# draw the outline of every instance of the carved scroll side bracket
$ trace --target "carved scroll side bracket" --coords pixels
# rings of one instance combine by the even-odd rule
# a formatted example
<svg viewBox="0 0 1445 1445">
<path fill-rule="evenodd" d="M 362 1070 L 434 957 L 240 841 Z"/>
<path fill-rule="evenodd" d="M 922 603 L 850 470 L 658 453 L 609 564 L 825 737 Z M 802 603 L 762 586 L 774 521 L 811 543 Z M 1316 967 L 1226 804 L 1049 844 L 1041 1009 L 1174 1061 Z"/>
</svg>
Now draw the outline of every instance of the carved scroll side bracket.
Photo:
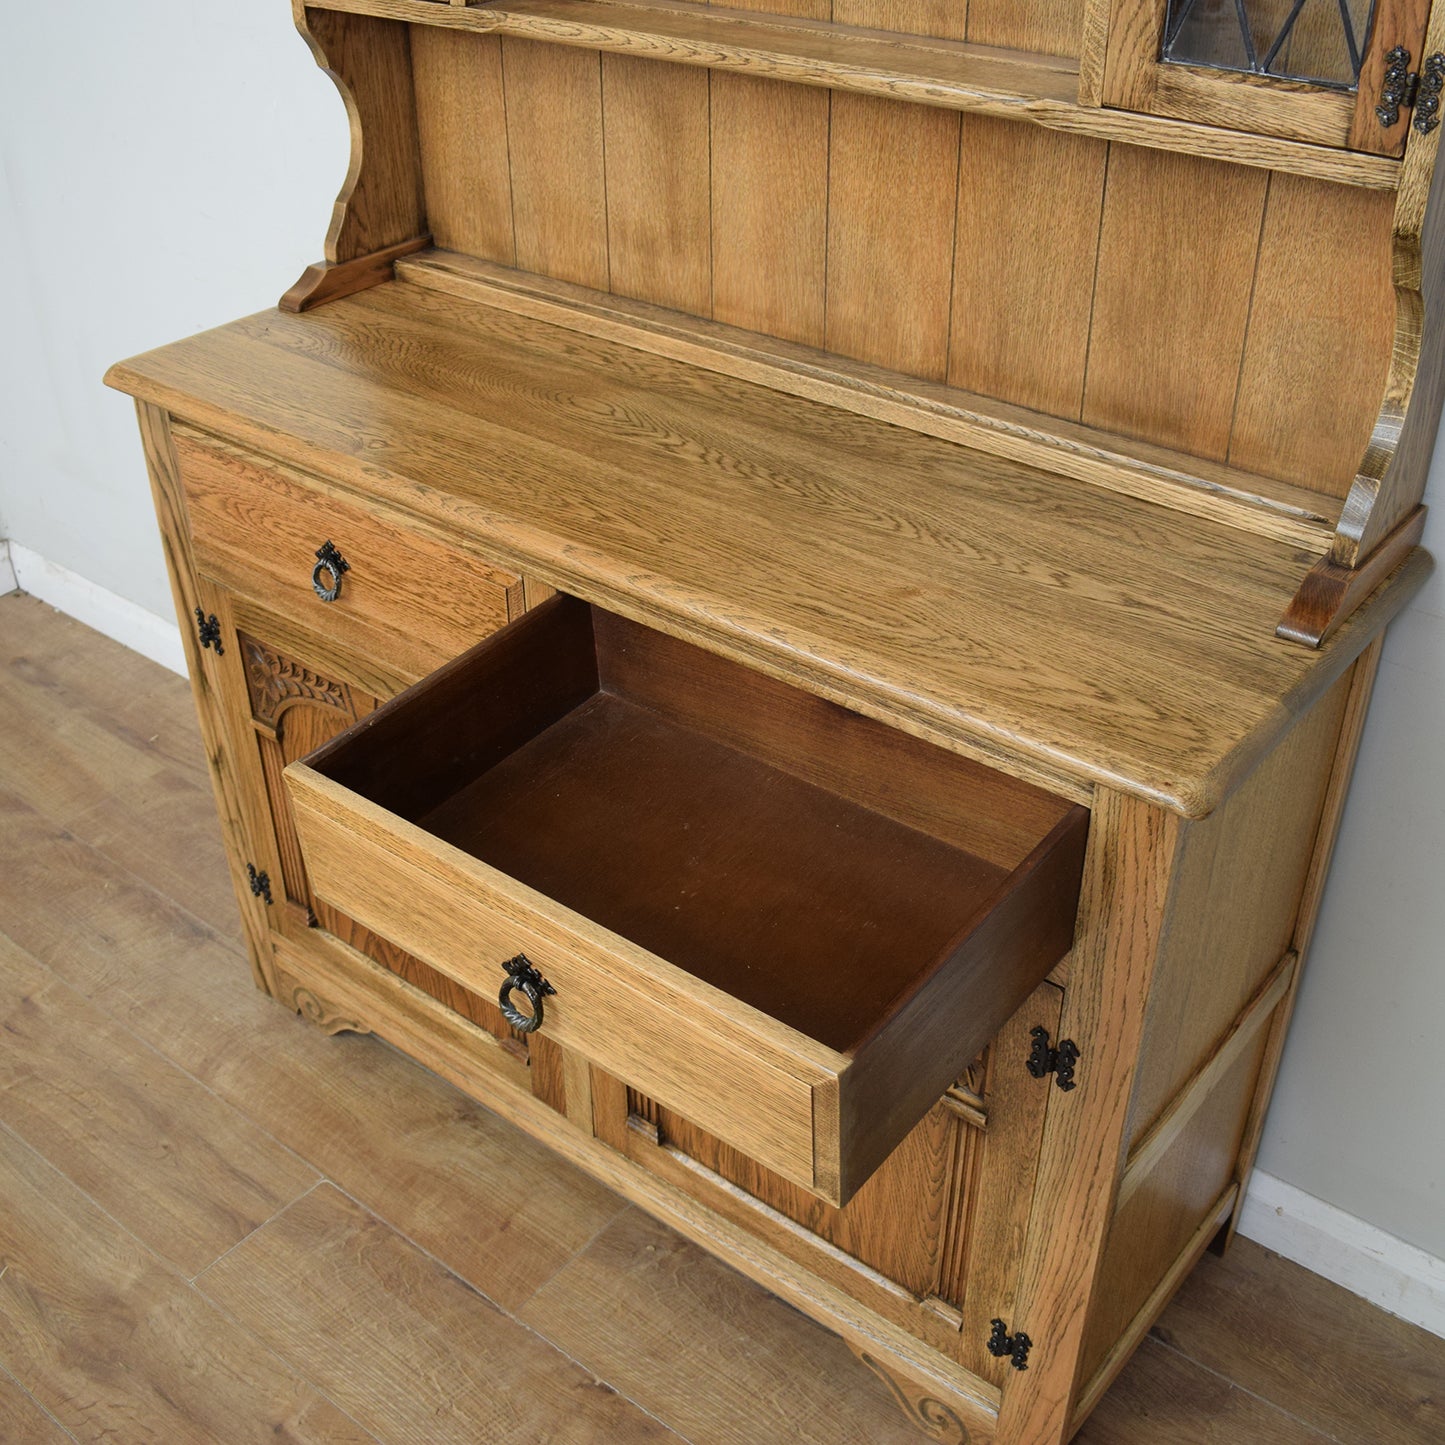
<svg viewBox="0 0 1445 1445">
<path fill-rule="evenodd" d="M 1393 222 L 1392 266 L 1396 303 L 1394 340 L 1384 393 L 1369 443 L 1343 507 L 1331 550 L 1309 570 L 1275 630 L 1280 637 L 1317 648 L 1358 608 L 1419 542 L 1424 518 L 1420 502 L 1427 480 L 1445 395 L 1445 185 L 1432 188 L 1440 131 L 1425 134 L 1412 132 L 1402 169 Z M 1445 9 L 1434 24 L 1445 32 Z"/>
<path fill-rule="evenodd" d="M 279 302 L 283 310 L 299 312 L 390 279 L 395 260 L 428 244 L 408 27 L 403 22 L 333 11 L 307 10 L 303 0 L 292 0 L 296 24 L 321 69 L 333 80 L 346 108 L 352 147 L 348 172 L 335 204 L 325 246 L 325 261 L 309 267 Z"/>
</svg>

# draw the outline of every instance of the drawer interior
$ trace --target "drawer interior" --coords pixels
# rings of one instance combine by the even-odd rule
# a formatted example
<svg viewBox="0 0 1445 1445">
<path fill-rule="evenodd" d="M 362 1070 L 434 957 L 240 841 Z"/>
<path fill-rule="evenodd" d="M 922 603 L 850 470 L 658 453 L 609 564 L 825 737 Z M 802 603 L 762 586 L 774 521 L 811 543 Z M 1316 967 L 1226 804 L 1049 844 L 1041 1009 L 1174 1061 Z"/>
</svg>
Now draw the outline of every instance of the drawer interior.
<svg viewBox="0 0 1445 1445">
<path fill-rule="evenodd" d="M 852 1054 L 922 988 L 1010 892 L 1012 877 L 1045 841 L 1084 811 L 1044 792 L 711 654 L 568 597 L 557 597 L 384 708 L 308 761 L 318 773 L 840 1054 Z M 1060 914 L 1047 936 L 1068 939 L 1077 893 L 1077 871 L 1049 906 Z M 1053 943 L 1009 989 L 1026 996 L 1067 946 Z"/>
</svg>

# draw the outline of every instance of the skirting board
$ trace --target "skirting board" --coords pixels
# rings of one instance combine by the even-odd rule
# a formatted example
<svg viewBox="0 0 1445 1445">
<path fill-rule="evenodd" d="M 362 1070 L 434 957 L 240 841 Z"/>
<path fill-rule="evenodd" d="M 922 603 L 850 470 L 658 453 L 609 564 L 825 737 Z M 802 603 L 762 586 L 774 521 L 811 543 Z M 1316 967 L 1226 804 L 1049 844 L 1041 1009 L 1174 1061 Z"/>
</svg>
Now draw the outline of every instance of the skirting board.
<svg viewBox="0 0 1445 1445">
<path fill-rule="evenodd" d="M 161 619 L 144 608 L 92 582 L 12 540 L 7 544 L 8 566 L 0 567 L 0 584 L 12 573 L 14 580 L 9 587 L 0 585 L 0 593 L 18 588 L 174 672 L 186 675 L 185 657 L 178 627 L 172 622 Z"/>
<path fill-rule="evenodd" d="M 1445 1262 L 1270 1175 L 1255 1170 L 1242 1209 L 1240 1233 L 1401 1318 L 1445 1338 Z M 0 595 L 16 586 L 177 673 L 185 674 L 184 654 L 177 626 L 17 544 L 0 542 Z"/>
<path fill-rule="evenodd" d="M 1445 1339 L 1445 1260 L 1440 1259 L 1277 1178 L 1256 1170 L 1251 1179 L 1240 1217 L 1239 1233 L 1394 1315 Z"/>
</svg>

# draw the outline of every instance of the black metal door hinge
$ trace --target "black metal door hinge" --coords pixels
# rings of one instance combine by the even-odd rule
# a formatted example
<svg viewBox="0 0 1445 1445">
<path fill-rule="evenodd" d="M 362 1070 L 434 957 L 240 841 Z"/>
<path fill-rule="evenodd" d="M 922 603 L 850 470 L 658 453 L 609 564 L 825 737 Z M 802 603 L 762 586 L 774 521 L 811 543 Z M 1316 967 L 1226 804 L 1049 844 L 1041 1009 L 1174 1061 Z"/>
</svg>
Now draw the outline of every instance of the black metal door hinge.
<svg viewBox="0 0 1445 1445">
<path fill-rule="evenodd" d="M 1027 1361 L 1033 1342 L 1025 1332 L 1010 1334 L 1003 1320 L 995 1318 L 991 1322 L 992 1332 L 987 1342 L 988 1351 L 997 1358 L 1008 1358 L 1015 1369 L 1022 1371 L 1028 1368 Z"/>
<path fill-rule="evenodd" d="M 262 897 L 267 905 L 273 904 L 269 874 L 265 871 L 257 871 L 253 863 L 247 862 L 246 869 L 249 886 L 253 896 Z"/>
<path fill-rule="evenodd" d="M 1072 1040 L 1061 1040 L 1056 1047 L 1051 1047 L 1049 1031 L 1044 1026 L 1035 1026 L 1031 1031 L 1032 1049 L 1027 1062 L 1028 1071 L 1035 1079 L 1043 1079 L 1051 1073 L 1055 1075 L 1058 1088 L 1067 1092 L 1077 1087 L 1074 1075 L 1076 1066 L 1080 1058 L 1080 1051 Z"/>
<path fill-rule="evenodd" d="M 213 648 L 218 656 L 223 654 L 220 623 L 214 613 L 207 617 L 198 606 L 195 610 L 199 642 L 202 649 Z"/>
<path fill-rule="evenodd" d="M 1382 127 L 1387 129 L 1399 122 L 1401 110 L 1414 110 L 1413 127 L 1419 134 L 1428 134 L 1439 125 L 1442 92 L 1445 88 L 1445 54 L 1436 51 L 1426 59 L 1422 74 L 1409 70 L 1410 50 L 1397 45 L 1385 54 L 1386 68 L 1375 113 Z"/>
</svg>

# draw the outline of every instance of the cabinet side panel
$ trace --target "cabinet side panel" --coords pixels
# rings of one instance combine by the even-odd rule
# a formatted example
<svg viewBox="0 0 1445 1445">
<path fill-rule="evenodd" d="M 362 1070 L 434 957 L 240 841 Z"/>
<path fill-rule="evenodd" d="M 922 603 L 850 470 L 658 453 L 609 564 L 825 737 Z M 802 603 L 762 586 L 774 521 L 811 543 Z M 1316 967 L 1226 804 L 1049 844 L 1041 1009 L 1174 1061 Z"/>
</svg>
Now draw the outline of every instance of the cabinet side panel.
<svg viewBox="0 0 1445 1445">
<path fill-rule="evenodd" d="M 1185 1250 L 1235 1181 L 1236 1162 L 1266 1043 L 1262 1035 L 1239 1058 L 1112 1221 L 1090 1313 L 1083 1354 L 1083 1379 L 1089 1379 L 1150 1297 L 1177 1257 Z"/>
<path fill-rule="evenodd" d="M 1136 1141 L 1210 1055 L 1289 946 L 1313 850 L 1350 683 L 1349 675 L 1341 679 L 1220 810 L 1188 830 L 1167 934 L 1159 957 L 1129 1120 L 1129 1141 Z"/>
</svg>

